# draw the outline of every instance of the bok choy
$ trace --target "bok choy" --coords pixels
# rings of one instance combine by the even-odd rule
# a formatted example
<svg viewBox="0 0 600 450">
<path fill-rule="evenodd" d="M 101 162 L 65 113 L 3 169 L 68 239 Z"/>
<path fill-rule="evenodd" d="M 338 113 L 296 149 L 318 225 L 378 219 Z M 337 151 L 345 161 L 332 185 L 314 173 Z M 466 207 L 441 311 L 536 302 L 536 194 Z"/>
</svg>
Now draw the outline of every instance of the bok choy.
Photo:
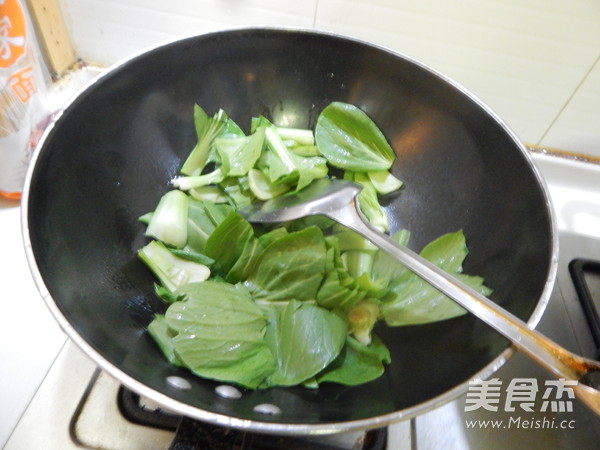
<svg viewBox="0 0 600 450">
<path fill-rule="evenodd" d="M 251 118 L 248 136 L 222 109 L 211 117 L 196 104 L 194 114 L 197 143 L 181 167 L 181 175 L 172 180 L 173 188 L 161 198 L 155 210 L 139 219 L 148 225 L 146 235 L 152 240 L 138 251 L 139 257 L 156 276 L 155 292 L 166 304 L 149 325 L 148 332 L 170 363 L 186 368 L 201 377 L 237 384 L 249 389 L 301 385 L 315 389 L 322 383 L 336 383 L 351 386 L 369 382 L 381 376 L 392 357 L 376 331 L 378 326 L 407 326 L 449 319 L 465 313 L 462 308 L 354 232 L 325 218 L 311 217 L 272 227 L 250 225 L 236 210 L 246 205 L 303 189 L 315 179 L 336 175 L 363 185 L 358 200 L 361 211 L 373 226 L 388 233 L 390 224 L 380 196 L 396 195 L 403 183 L 392 173 L 395 155 L 385 137 L 368 115 L 353 105 L 334 101 L 320 113 L 314 130 L 280 127 L 261 116 Z M 464 235 L 460 230 L 434 240 L 421 251 L 422 256 L 486 295 L 491 292 L 481 278 L 461 273 L 468 252 Z M 397 230 L 391 237 L 406 246 L 410 236 L 408 230 Z"/>
</svg>

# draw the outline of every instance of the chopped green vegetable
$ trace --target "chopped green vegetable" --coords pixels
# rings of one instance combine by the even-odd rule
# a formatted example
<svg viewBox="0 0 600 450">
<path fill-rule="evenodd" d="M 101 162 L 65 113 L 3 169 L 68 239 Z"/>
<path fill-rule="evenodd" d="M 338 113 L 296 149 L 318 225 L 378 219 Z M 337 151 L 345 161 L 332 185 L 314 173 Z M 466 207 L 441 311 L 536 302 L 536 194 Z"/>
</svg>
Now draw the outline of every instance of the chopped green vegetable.
<svg viewBox="0 0 600 450">
<path fill-rule="evenodd" d="M 210 269 L 206 266 L 174 255 L 162 242 L 156 241 L 152 241 L 138 251 L 138 255 L 141 259 L 152 271 L 164 286 L 173 291 L 186 284 L 196 282 L 203 281 L 209 278 L 210 274 Z"/>
<path fill-rule="evenodd" d="M 320 156 L 301 156 L 286 146 L 286 144 L 282 138 L 281 133 L 285 135 L 286 129 L 280 129 L 272 124 L 264 117 L 254 119 L 253 128 L 258 129 L 265 126 L 265 140 L 268 151 L 266 153 L 266 165 L 264 172 L 271 184 L 296 184 L 296 190 L 302 189 L 315 179 L 324 177 L 328 174 L 327 160 Z M 303 142 L 309 142 L 308 138 L 303 138 Z M 293 132 L 297 135 L 301 133 L 297 130 Z M 287 129 L 288 134 L 291 129 Z"/>
<path fill-rule="evenodd" d="M 208 116 L 200 106 L 195 105 L 194 110 L 194 122 L 198 141 L 181 168 L 181 173 L 185 175 L 192 175 L 200 173 L 208 160 L 211 147 L 215 138 L 219 136 L 226 128 L 227 123 L 229 119 L 227 115 L 223 110 L 219 110 L 212 118 Z"/>
<path fill-rule="evenodd" d="M 281 385 L 290 386 L 299 384 L 312 377 L 328 366 L 333 361 L 337 358 L 345 342 L 347 325 L 343 319 L 331 312 L 318 306 L 296 301 L 290 301 L 281 312 L 275 310 L 271 314 L 270 326 L 271 330 L 267 337 L 267 341 L 277 361 L 277 370 L 267 378 L 267 386 Z"/>
<path fill-rule="evenodd" d="M 296 232 L 288 233 L 272 241 L 261 253 L 244 283 L 257 301 L 314 300 L 322 280 L 324 271 L 326 255 L 326 247 L 322 231 L 318 227 L 313 226 Z"/>
<path fill-rule="evenodd" d="M 323 371 L 316 378 L 318 383 L 328 382 L 332 382 L 350 386 L 354 386 L 368 382 L 378 378 L 384 373 L 385 365 L 391 362 L 390 354 L 387 348 L 384 344 L 377 336 L 373 336 L 373 342 L 369 345 L 365 345 L 349 336 L 346 339 L 346 343 L 339 356 Z"/>
<path fill-rule="evenodd" d="M 207 239 L 228 213 L 234 209 L 227 205 L 216 205 L 207 201 L 206 202 L 189 199 L 188 210 L 187 233 L 188 237 L 186 245 L 186 249 L 199 253 L 204 253 Z"/>
<path fill-rule="evenodd" d="M 174 333 L 169 328 L 163 315 L 159 315 L 157 314 L 152 322 L 148 326 L 148 331 L 158 345 L 160 349 L 170 363 L 176 366 L 182 366 L 184 365 L 179 359 L 176 354 L 172 340 Z"/>
<path fill-rule="evenodd" d="M 388 194 L 397 190 L 400 189 L 403 183 L 398 179 L 391 174 L 388 170 L 384 170 L 380 171 L 368 172 L 367 174 L 371 183 L 379 194 Z"/>
<path fill-rule="evenodd" d="M 202 187 L 221 182 L 225 177 L 225 172 L 220 168 L 218 168 L 213 171 L 207 174 L 202 175 L 182 177 L 178 177 L 174 178 L 171 182 L 173 186 L 177 188 L 185 191 Z"/>
<path fill-rule="evenodd" d="M 358 173 L 346 172 L 345 178 L 358 183 L 362 185 L 362 189 L 358 196 L 358 202 L 361 211 L 371 225 L 380 231 L 385 232 L 389 230 L 389 221 L 386 213 L 379 202 L 377 191 L 375 187 L 366 174 L 362 173 Z"/>
<path fill-rule="evenodd" d="M 317 303 L 322 306 L 329 309 L 334 310 L 346 311 L 366 296 L 367 292 L 359 286 L 356 280 L 350 276 L 342 260 L 337 239 L 331 235 L 326 241 L 327 248 L 325 272 L 325 277 L 316 295 Z"/>
<path fill-rule="evenodd" d="M 155 210 L 139 218 L 148 225 L 146 234 L 154 239 L 138 251 L 139 257 L 158 278 L 154 293 L 169 305 L 164 315 L 157 314 L 147 329 L 168 361 L 203 377 L 237 384 L 251 389 L 300 385 L 317 389 L 320 383 L 331 382 L 352 386 L 376 379 L 390 362 L 390 352 L 372 330 L 381 321 L 392 327 L 447 319 L 464 313 L 463 309 L 358 234 L 324 217 L 312 216 L 271 227 L 253 226 L 235 211 L 243 206 L 303 189 L 316 178 L 328 177 L 330 166 L 342 176 L 363 186 L 357 202 L 366 221 L 383 232 L 389 230 L 389 220 L 378 196 L 397 191 L 403 183 L 389 171 L 396 156 L 382 133 L 364 112 L 349 104 L 334 102 L 321 112 L 315 130 L 279 127 L 263 117 L 252 118 L 248 136 L 221 109 L 210 118 L 197 104 L 193 112 L 198 141 L 181 169 L 182 176 L 172 179 L 173 189 L 161 198 Z M 486 295 L 491 292 L 479 277 L 462 274 L 462 264 L 468 252 L 462 231 L 442 236 L 422 249 L 421 255 Z M 400 229 L 392 238 L 406 246 L 410 233 Z"/>
<path fill-rule="evenodd" d="M 263 247 L 260 242 L 261 241 L 252 235 L 246 242 L 238 258 L 225 275 L 226 282 L 235 283 L 242 282 L 248 278 L 259 256 L 263 252 Z"/>
<path fill-rule="evenodd" d="M 202 253 L 195 252 L 189 248 L 179 249 L 173 249 L 169 249 L 171 253 L 180 258 L 200 264 L 202 264 L 208 267 L 215 263 L 215 260 L 209 257 Z"/>
<path fill-rule="evenodd" d="M 408 275 L 412 274 L 410 271 L 385 252 L 378 250 L 374 255 L 372 269 L 370 275 L 372 279 L 388 287 L 388 290 L 393 280 L 397 280 L 404 275 Z M 410 232 L 407 230 L 399 230 L 391 237 L 401 245 L 407 246 L 410 236 Z"/>
<path fill-rule="evenodd" d="M 255 164 L 262 152 L 263 148 L 265 133 L 265 126 L 260 126 L 251 136 L 237 137 L 232 138 L 228 137 L 218 138 L 215 141 L 216 148 L 221 158 L 222 170 L 225 175 L 230 176 L 241 176 L 246 175 Z"/>
<path fill-rule="evenodd" d="M 270 182 L 269 178 L 265 174 L 259 170 L 253 168 L 249 170 L 248 176 L 250 189 L 256 198 L 265 201 L 281 195 L 289 190 L 291 186 L 286 184 L 281 183 L 275 184 Z"/>
<path fill-rule="evenodd" d="M 376 323 L 379 318 L 379 309 L 378 302 L 371 299 L 366 299 L 361 301 L 348 310 L 347 316 L 349 327 L 349 331 L 357 341 L 366 346 L 371 343 L 371 332 Z"/>
<path fill-rule="evenodd" d="M 254 302 L 245 288 L 221 282 L 207 281 L 200 283 L 194 283 L 183 286 L 176 293 L 185 296 L 187 300 L 174 303 L 166 310 L 165 321 L 174 336 L 170 340 L 174 353 L 181 362 L 193 372 L 202 377 L 237 383 L 248 388 L 257 388 L 275 368 L 275 359 L 268 347 L 264 338 L 267 322 L 266 317 L 261 310 Z"/>
<path fill-rule="evenodd" d="M 167 303 L 170 304 L 183 299 L 182 296 L 178 296 L 172 291 L 166 287 L 155 283 L 154 286 L 155 294 Z"/>
<path fill-rule="evenodd" d="M 448 319 L 465 314 L 466 310 L 426 282 L 410 272 L 406 271 L 404 275 L 392 281 L 389 294 L 383 299 L 382 310 L 382 315 L 386 323 L 391 326 L 413 325 Z M 440 237 L 429 244 L 421 251 L 421 256 L 440 267 L 485 296 L 491 294 L 491 290 L 484 285 L 482 278 L 462 274 L 462 264 L 468 253 L 463 232 L 457 231 Z"/>
<path fill-rule="evenodd" d="M 282 127 L 276 127 L 276 131 L 282 140 L 287 141 L 293 141 L 296 145 L 311 146 L 315 143 L 314 135 L 312 130 L 306 129 L 302 129 Z"/>
<path fill-rule="evenodd" d="M 255 197 L 250 190 L 249 186 L 247 186 L 244 180 L 244 177 L 229 177 L 222 181 L 219 185 L 228 199 L 230 204 L 237 209 L 242 208 L 251 204 Z"/>
<path fill-rule="evenodd" d="M 214 268 L 215 272 L 224 276 L 228 273 L 241 255 L 247 242 L 253 237 L 253 230 L 250 224 L 241 216 L 237 212 L 232 211 L 222 220 L 212 233 L 206 242 L 205 250 L 205 254 L 209 257 L 215 260 Z"/>
<path fill-rule="evenodd" d="M 166 192 L 160 200 L 156 209 L 151 216 L 146 232 L 146 236 L 152 237 L 160 240 L 166 244 L 180 248 L 186 244 L 187 238 L 188 196 L 182 192 L 177 190 Z"/>
<path fill-rule="evenodd" d="M 203 186 L 196 188 L 190 189 L 188 192 L 191 198 L 202 201 L 207 201 L 213 203 L 227 203 L 228 199 L 222 190 L 217 186 Z"/>
<path fill-rule="evenodd" d="M 328 160 L 330 164 L 336 167 L 357 172 L 368 172 L 386 170 L 390 168 L 395 158 L 395 154 L 383 134 L 368 115 L 354 105 L 340 102 L 333 102 L 324 109 L 319 116 L 315 130 L 315 139 L 320 151 Z"/>
<path fill-rule="evenodd" d="M 151 219 L 153 215 L 153 212 L 149 212 L 139 217 L 139 221 L 144 224 L 147 225 L 149 224 Z"/>
</svg>

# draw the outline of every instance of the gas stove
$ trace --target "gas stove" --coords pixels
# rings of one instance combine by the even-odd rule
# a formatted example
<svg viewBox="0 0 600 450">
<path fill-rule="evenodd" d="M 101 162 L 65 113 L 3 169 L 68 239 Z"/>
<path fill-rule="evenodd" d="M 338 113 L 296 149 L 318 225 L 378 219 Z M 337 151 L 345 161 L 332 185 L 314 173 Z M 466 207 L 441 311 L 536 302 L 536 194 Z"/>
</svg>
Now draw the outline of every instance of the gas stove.
<svg viewBox="0 0 600 450">
<path fill-rule="evenodd" d="M 437 449 L 503 449 L 516 443 L 523 449 L 552 448 L 595 448 L 600 440 L 600 419 L 576 399 L 566 396 L 552 401 L 544 387 L 556 382 L 549 374 L 518 352 L 491 377 L 497 384 L 495 408 L 472 408 L 472 389 L 454 401 L 415 418 L 378 430 L 317 437 L 289 438 L 255 435 L 212 427 L 201 426 L 201 443 L 194 447 L 188 437 L 190 429 L 196 434 L 201 424 L 175 415 L 121 387 L 117 381 L 101 370 L 70 341 L 66 340 L 57 357 L 6 444 L 5 450 L 29 448 L 59 449 L 80 448 L 125 449 L 149 449 L 232 448 L 249 449 L 272 448 Z M 600 270 L 596 261 L 600 259 L 600 166 L 536 152 L 531 156 L 547 182 L 559 225 L 559 267 L 553 293 L 537 329 L 568 349 L 587 357 L 599 357 L 600 325 L 596 322 L 600 308 Z M 524 385 L 537 386 L 525 402 Z"/>
</svg>

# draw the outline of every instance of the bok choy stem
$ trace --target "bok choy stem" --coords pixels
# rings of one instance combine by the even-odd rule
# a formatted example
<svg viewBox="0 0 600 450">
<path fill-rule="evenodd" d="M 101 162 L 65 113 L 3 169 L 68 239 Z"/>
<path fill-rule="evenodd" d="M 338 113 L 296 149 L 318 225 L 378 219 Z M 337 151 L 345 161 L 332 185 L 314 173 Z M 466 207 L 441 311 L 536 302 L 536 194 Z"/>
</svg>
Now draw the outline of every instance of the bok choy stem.
<svg viewBox="0 0 600 450">
<path fill-rule="evenodd" d="M 146 236 L 152 237 L 174 247 L 181 248 L 187 243 L 187 226 L 188 204 L 189 198 L 184 192 L 177 190 L 172 190 L 163 195 L 150 219 L 146 232 Z"/>
<path fill-rule="evenodd" d="M 228 121 L 228 116 L 221 108 L 211 119 L 197 104 L 194 109 L 194 118 L 198 140 L 196 145 L 191 152 L 180 170 L 183 175 L 191 175 L 201 172 L 205 165 L 208 159 L 211 146 L 215 138 L 224 131 Z"/>
<path fill-rule="evenodd" d="M 204 281 L 208 279 L 210 275 L 210 269 L 205 265 L 176 256 L 163 244 L 158 241 L 152 241 L 148 244 L 138 251 L 138 257 L 149 267 L 159 280 L 163 286 L 167 288 L 171 291 L 175 291 L 179 287 L 191 283 Z"/>
</svg>

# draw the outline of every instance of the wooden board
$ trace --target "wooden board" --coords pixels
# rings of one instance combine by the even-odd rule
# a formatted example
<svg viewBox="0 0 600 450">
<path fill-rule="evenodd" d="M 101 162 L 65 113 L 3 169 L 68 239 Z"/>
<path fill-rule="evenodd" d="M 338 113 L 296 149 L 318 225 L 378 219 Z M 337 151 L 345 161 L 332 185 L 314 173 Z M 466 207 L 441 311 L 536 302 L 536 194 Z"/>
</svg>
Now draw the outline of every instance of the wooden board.
<svg viewBox="0 0 600 450">
<path fill-rule="evenodd" d="M 77 58 L 64 22 L 57 0 L 27 0 L 27 5 L 36 28 L 36 32 L 40 43 L 41 48 L 46 57 L 48 64 L 53 76 L 57 77 L 69 69 L 77 62 Z"/>
</svg>

